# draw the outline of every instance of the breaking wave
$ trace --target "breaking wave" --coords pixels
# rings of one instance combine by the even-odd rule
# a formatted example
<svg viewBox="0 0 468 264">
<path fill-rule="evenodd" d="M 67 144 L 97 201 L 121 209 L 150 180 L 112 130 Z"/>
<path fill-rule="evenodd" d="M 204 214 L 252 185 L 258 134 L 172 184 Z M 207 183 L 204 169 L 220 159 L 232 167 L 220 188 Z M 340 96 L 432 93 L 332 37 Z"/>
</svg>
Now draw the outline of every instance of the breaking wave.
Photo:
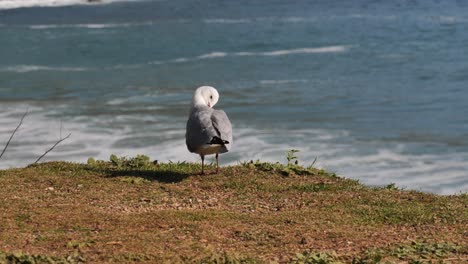
<svg viewBox="0 0 468 264">
<path fill-rule="evenodd" d="M 309 81 L 305 79 L 288 79 L 286 80 L 260 80 L 260 84 L 267 85 L 283 84 L 294 83 L 306 83 Z"/>
<path fill-rule="evenodd" d="M 89 2 L 85 0 L 59 0 L 61 1 L 53 0 L 0 0 L 0 10 L 13 9 L 19 8 L 38 7 L 58 7 L 62 6 L 81 5 L 86 5 L 107 4 L 115 2 L 134 1 L 143 1 L 141 0 L 104 0 L 96 2 Z"/>
<path fill-rule="evenodd" d="M 253 56 L 282 56 L 302 54 L 309 54 L 332 53 L 342 53 L 348 51 L 352 46 L 337 45 L 335 46 L 315 47 L 301 48 L 283 50 L 279 50 L 258 52 L 250 52 L 246 51 L 238 52 L 225 52 L 217 51 L 204 54 L 194 57 L 183 57 L 174 59 L 167 61 L 153 61 L 147 63 L 149 64 L 156 64 L 154 65 L 169 63 L 180 63 L 193 61 L 200 60 L 222 58 L 230 56 L 232 57 Z"/>
<path fill-rule="evenodd" d="M 151 25 L 154 23 L 151 21 L 146 21 L 148 22 L 134 23 L 115 23 L 93 24 L 49 24 L 31 25 L 27 26 L 31 29 L 39 30 L 50 29 L 72 28 L 78 28 L 95 29 L 116 28 L 121 28 L 139 26 L 144 26 Z"/>
<path fill-rule="evenodd" d="M 24 73 L 38 71 L 54 71 L 73 72 L 86 71 L 90 69 L 86 68 L 80 67 L 52 67 L 40 65 L 14 65 L 16 66 L 12 66 L 0 68 L 0 72 L 9 72 Z"/>
<path fill-rule="evenodd" d="M 210 24 L 232 24 L 247 23 L 251 23 L 254 21 L 251 19 L 246 18 L 236 19 L 225 19 L 219 18 L 221 19 L 204 19 L 203 22 Z"/>
</svg>

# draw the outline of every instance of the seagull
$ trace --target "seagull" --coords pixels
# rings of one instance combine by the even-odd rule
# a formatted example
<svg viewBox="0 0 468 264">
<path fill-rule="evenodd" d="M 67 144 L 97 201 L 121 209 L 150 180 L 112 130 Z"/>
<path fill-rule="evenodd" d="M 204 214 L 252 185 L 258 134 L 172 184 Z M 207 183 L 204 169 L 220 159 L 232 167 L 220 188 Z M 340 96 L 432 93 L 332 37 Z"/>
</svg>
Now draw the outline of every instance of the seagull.
<svg viewBox="0 0 468 264">
<path fill-rule="evenodd" d="M 233 143 L 232 134 L 232 126 L 230 121 L 226 114 L 223 110 L 217 110 L 212 107 L 218 102 L 219 96 L 218 92 L 214 87 L 208 86 L 201 86 L 195 90 L 192 101 L 189 117 L 186 128 L 186 144 L 189 151 L 200 155 L 202 162 L 202 170 L 201 174 L 204 174 L 204 159 L 205 155 L 216 154 L 216 173 L 219 173 L 219 164 L 218 157 L 219 153 L 224 153 L 229 151 Z"/>
</svg>

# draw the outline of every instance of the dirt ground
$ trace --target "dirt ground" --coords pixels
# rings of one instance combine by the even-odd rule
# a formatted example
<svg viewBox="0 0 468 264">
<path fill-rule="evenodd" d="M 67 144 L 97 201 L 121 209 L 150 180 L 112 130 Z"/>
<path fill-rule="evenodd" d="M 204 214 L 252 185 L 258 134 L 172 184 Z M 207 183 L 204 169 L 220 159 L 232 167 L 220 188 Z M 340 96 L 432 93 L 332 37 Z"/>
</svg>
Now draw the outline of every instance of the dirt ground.
<svg viewBox="0 0 468 264">
<path fill-rule="evenodd" d="M 343 178 L 316 169 L 257 162 L 222 168 L 219 174 L 199 175 L 199 164 L 183 163 L 156 164 L 129 160 L 106 162 L 92 160 L 87 164 L 51 162 L 25 168 L 0 171 L 0 263 L 28 263 L 27 260 L 39 263 L 108 263 L 137 262 L 160 263 L 341 263 L 452 263 L 468 263 L 468 198 L 466 194 L 443 196 L 413 191 L 398 190 L 392 185 L 381 188 L 366 187 L 356 181 Z"/>
</svg>

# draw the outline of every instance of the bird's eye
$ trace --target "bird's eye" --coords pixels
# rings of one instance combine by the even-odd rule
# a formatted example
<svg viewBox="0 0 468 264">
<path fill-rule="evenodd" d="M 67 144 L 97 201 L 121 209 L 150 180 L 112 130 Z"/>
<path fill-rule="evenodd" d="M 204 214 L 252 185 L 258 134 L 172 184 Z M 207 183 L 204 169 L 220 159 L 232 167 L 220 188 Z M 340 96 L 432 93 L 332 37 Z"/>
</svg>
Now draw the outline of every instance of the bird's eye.
<svg viewBox="0 0 468 264">
<path fill-rule="evenodd" d="M 210 99 L 213 99 L 213 96 L 210 96 Z"/>
</svg>

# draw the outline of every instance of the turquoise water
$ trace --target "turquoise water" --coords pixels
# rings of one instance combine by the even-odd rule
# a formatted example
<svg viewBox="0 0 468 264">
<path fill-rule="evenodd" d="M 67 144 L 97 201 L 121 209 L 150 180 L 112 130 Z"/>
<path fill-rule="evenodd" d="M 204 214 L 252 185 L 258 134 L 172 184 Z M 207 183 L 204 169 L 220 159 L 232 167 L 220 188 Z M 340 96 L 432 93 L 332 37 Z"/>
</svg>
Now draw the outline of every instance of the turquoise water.
<svg viewBox="0 0 468 264">
<path fill-rule="evenodd" d="M 468 191 L 468 5 L 460 1 L 352 1 L 345 3 L 330 1 L 241 1 L 175 1 L 123 1 L 100 5 L 73 5 L 61 7 L 3 8 L 0 0 L 0 142 L 6 142 L 24 110 L 29 109 L 29 113 L 9 149 L 0 162 L 0 167 L 23 166 L 33 161 L 62 136 L 72 132 L 71 137 L 48 156 L 48 160 L 59 159 L 84 162 L 90 156 L 105 159 L 112 153 L 129 156 L 142 153 L 163 161 L 198 161 L 199 157 L 186 151 L 184 140 L 185 125 L 192 93 L 197 86 L 211 85 L 217 88 L 221 97 L 217 107 L 226 110 L 233 124 L 236 144 L 231 152 L 222 156 L 222 164 L 234 164 L 239 161 L 260 159 L 285 162 L 285 150 L 299 149 L 300 162 L 308 166 L 317 157 L 316 165 L 372 185 L 395 183 L 400 187 L 446 194 Z"/>
</svg>

